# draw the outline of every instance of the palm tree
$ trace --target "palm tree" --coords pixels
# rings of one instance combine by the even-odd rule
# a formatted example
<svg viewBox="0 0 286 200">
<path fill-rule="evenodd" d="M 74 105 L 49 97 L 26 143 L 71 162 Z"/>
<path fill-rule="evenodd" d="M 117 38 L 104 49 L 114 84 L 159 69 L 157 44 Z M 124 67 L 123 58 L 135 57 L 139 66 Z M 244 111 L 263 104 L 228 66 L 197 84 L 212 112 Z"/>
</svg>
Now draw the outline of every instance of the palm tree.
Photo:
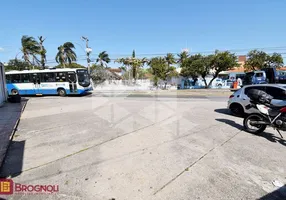
<svg viewBox="0 0 286 200">
<path fill-rule="evenodd" d="M 40 42 L 39 43 L 40 49 L 39 53 L 41 57 L 41 66 L 43 70 L 45 68 L 46 54 L 46 50 L 43 45 L 43 42 L 46 40 L 41 36 L 38 37 Z"/>
<path fill-rule="evenodd" d="M 176 62 L 174 55 L 170 53 L 168 53 L 165 57 L 165 59 L 169 67 L 173 64 L 177 63 Z"/>
<path fill-rule="evenodd" d="M 179 58 L 177 62 L 180 66 L 181 67 L 187 59 L 189 57 L 189 53 L 186 51 L 184 51 L 179 54 L 178 55 Z"/>
<path fill-rule="evenodd" d="M 136 58 L 135 54 L 135 50 L 133 50 L 132 55 L 132 56 L 129 60 L 129 62 L 131 66 L 132 76 L 135 82 L 136 82 L 136 81 L 138 77 L 138 72 L 140 68 L 144 68 L 142 67 L 148 62 L 147 58 L 143 57 L 145 58 L 139 59 L 141 58 Z"/>
<path fill-rule="evenodd" d="M 21 42 L 22 46 L 21 50 L 23 54 L 23 59 L 28 63 L 32 65 L 33 65 L 31 61 L 30 62 L 30 58 L 31 56 L 34 62 L 35 59 L 38 64 L 40 62 L 36 56 L 40 52 L 40 48 L 39 44 L 35 39 L 34 37 L 29 37 L 31 36 L 24 35 L 23 37 L 22 35 Z"/>
<path fill-rule="evenodd" d="M 100 66 L 104 67 L 107 67 L 107 64 L 111 61 L 107 52 L 106 54 L 106 51 L 102 51 L 104 52 L 99 53 L 97 60 L 96 58 L 96 64 L 97 62 Z"/>
<path fill-rule="evenodd" d="M 58 52 L 55 59 L 56 59 L 56 62 L 61 64 L 65 68 L 67 61 L 69 64 L 73 61 L 76 61 L 77 57 L 75 52 L 72 50 L 76 48 L 75 47 L 74 44 L 70 42 L 67 42 L 62 45 L 58 47 Z"/>
</svg>

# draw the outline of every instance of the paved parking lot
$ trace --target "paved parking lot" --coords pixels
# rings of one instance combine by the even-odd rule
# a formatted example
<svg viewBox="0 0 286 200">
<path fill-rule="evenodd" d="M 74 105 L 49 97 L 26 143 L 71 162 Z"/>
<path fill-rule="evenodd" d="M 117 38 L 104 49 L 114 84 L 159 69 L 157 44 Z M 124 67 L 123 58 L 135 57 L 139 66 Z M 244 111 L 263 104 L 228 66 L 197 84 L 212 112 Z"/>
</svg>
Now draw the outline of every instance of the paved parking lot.
<svg viewBox="0 0 286 200">
<path fill-rule="evenodd" d="M 108 200 L 113 198 L 117 200 L 140 200 L 165 199 L 170 200 L 203 199 L 221 200 L 242 199 L 258 199 L 278 189 L 271 182 L 275 180 L 286 184 L 286 142 L 270 129 L 260 136 L 251 135 L 242 130 L 242 119 L 228 115 L 225 109 L 227 97 L 204 97 L 190 98 L 162 97 L 151 94 L 147 96 L 128 96 L 128 93 L 114 94 L 104 94 L 98 93 L 84 97 L 50 97 L 30 98 L 28 102 L 6 160 L 2 174 L 10 175 L 16 183 L 31 184 L 59 184 L 60 192 L 49 195 L 45 195 L 43 199 L 79 199 Z M 44 196 L 30 195 L 13 195 L 11 199 L 40 199 Z"/>
</svg>

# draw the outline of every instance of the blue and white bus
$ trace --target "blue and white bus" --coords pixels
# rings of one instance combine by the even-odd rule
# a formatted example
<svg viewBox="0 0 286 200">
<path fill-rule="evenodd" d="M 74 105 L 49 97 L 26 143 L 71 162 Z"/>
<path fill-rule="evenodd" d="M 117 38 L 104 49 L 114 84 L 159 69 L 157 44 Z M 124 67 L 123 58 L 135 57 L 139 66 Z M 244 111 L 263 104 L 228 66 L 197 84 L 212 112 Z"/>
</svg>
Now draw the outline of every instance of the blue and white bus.
<svg viewBox="0 0 286 200">
<path fill-rule="evenodd" d="M 57 94 L 61 96 L 76 94 L 83 94 L 93 89 L 91 80 L 87 70 L 85 69 L 70 69 L 66 68 L 64 69 L 56 69 L 34 70 L 14 71 L 6 72 L 6 79 L 8 94 L 10 95 L 14 95 L 18 94 L 23 95 L 53 95 Z"/>
</svg>

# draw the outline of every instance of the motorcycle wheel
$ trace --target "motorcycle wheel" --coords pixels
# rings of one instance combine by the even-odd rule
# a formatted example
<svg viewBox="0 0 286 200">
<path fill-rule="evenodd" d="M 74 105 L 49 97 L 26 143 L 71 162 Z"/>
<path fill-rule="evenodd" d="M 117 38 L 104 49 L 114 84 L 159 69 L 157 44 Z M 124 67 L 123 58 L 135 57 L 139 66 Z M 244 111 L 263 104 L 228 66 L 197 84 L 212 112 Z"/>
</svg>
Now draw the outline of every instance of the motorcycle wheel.
<svg viewBox="0 0 286 200">
<path fill-rule="evenodd" d="M 260 120 L 263 121 L 265 120 L 264 117 L 256 114 L 251 114 L 245 118 L 244 119 L 243 123 L 244 127 L 244 128 L 247 132 L 255 134 L 259 134 L 263 132 L 266 129 L 267 125 L 255 125 L 257 126 L 250 125 L 251 120 L 252 121 L 256 121 Z"/>
</svg>

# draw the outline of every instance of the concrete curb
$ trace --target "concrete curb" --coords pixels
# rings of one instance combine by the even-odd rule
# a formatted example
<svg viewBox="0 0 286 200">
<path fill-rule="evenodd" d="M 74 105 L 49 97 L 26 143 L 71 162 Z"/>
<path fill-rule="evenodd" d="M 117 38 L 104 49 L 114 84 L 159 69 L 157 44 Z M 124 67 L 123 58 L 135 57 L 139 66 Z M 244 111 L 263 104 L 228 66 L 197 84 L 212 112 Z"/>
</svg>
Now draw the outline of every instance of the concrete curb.
<svg viewBox="0 0 286 200">
<path fill-rule="evenodd" d="M 17 130 L 18 126 L 19 125 L 22 114 L 24 111 L 26 107 L 27 103 L 27 101 L 26 101 L 23 106 L 21 110 L 19 118 L 16 122 L 12 130 L 11 135 L 10 135 L 8 144 L 6 149 L 5 154 L 3 158 L 2 163 L 0 163 L 0 172 L 2 171 L 3 163 L 4 163 L 7 156 L 8 149 L 9 149 L 14 136 Z"/>
</svg>

